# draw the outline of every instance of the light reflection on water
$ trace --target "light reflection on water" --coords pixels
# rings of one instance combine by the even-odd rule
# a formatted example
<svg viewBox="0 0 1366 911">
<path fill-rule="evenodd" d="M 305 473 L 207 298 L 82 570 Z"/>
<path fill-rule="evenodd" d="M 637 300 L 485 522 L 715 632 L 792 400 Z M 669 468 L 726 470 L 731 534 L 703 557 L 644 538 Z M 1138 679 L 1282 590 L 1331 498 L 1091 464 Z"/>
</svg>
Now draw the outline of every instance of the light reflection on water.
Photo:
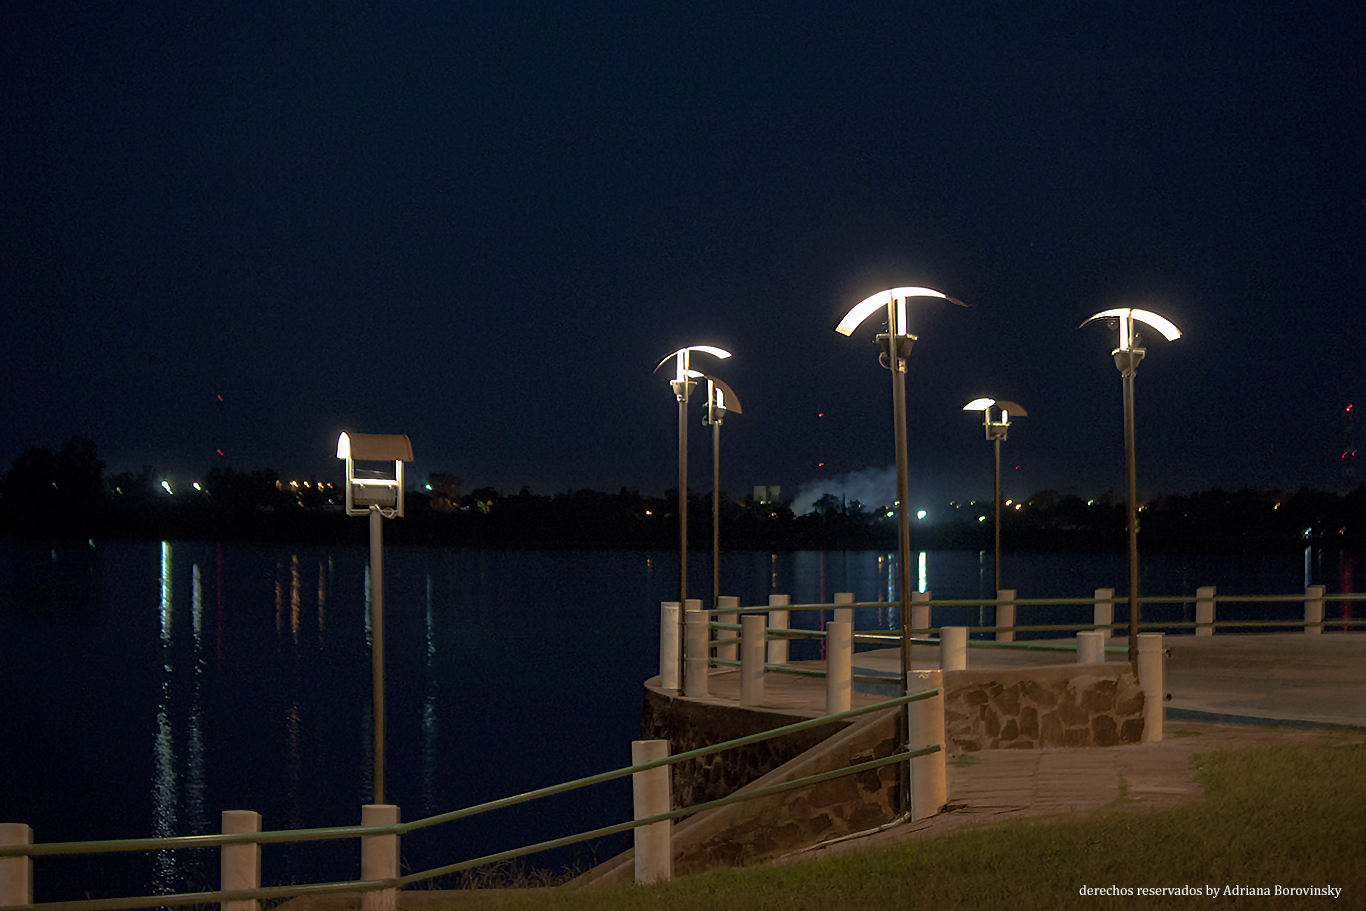
<svg viewBox="0 0 1366 911">
<path fill-rule="evenodd" d="M 0 543 L 0 663 L 34 690 L 0 718 L 0 802 L 11 820 L 32 824 L 39 841 L 215 832 L 223 809 L 257 809 L 267 829 L 356 823 L 372 788 L 369 570 L 366 547 L 314 548 L 220 544 L 115 542 L 28 559 L 19 545 Z M 385 550 L 388 716 L 387 789 L 408 820 L 623 766 L 639 727 L 640 684 L 657 672 L 658 603 L 677 596 L 677 553 L 630 551 L 539 552 L 395 546 Z M 722 584 L 745 605 L 766 603 L 769 593 L 790 594 L 794 603 L 829 603 L 840 590 L 880 605 L 857 611 L 859 629 L 898 627 L 896 556 L 885 552 L 781 553 L 724 554 Z M 443 834 L 415 833 L 404 842 L 404 864 L 414 870 L 613 822 L 629 817 L 629 783 L 588 790 L 562 807 L 514 812 Z M 1289 593 L 1310 573 L 1335 592 L 1352 586 L 1351 560 L 1320 553 L 1303 562 L 1298 554 L 1281 558 L 1145 557 L 1144 593 L 1165 594 L 1188 583 L 1217 585 L 1221 593 Z M 1123 555 L 1009 557 L 1002 578 L 1024 598 L 1044 594 L 1086 596 L 1099 586 L 1125 587 Z M 916 553 L 917 586 L 942 598 L 990 597 L 990 557 L 974 552 Z M 115 885 L 118 873 L 101 877 L 116 895 L 212 887 L 218 873 L 213 852 L 156 852 L 138 882 Z M 316 850 L 269 848 L 264 852 L 267 882 L 355 876 L 354 852 L 326 843 Z M 83 898 L 93 883 L 45 881 L 38 864 L 37 899 Z M 690 590 L 710 594 L 710 561 L 700 552 L 690 562 Z M 61 799 L 75 780 L 89 793 L 78 815 Z M 103 698 L 97 717 L 81 707 L 94 692 Z M 958 621 L 980 626 L 978 608 Z"/>
</svg>

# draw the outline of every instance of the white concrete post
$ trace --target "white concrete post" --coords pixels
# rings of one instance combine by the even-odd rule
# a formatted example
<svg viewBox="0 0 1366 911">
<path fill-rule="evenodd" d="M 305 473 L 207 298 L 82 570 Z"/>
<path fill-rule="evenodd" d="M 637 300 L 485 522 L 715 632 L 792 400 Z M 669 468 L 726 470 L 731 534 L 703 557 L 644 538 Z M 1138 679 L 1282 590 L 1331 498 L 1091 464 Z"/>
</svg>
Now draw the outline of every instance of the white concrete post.
<svg viewBox="0 0 1366 911">
<path fill-rule="evenodd" d="M 660 686 L 664 689 L 679 689 L 680 676 L 679 602 L 661 602 L 660 634 Z"/>
<path fill-rule="evenodd" d="M 851 708 L 852 680 L 852 623 L 842 620 L 836 620 L 829 623 L 826 630 L 826 715 L 847 711 Z"/>
<path fill-rule="evenodd" d="M 1016 597 L 1016 589 L 1002 589 L 997 591 L 997 603 L 996 607 L 994 625 L 999 627 L 1003 626 L 1010 627 L 1016 625 L 1016 606 L 1014 602 Z M 1015 631 L 997 631 L 995 639 L 999 642 L 1015 642 Z"/>
<path fill-rule="evenodd" d="M 633 828 L 634 846 L 634 881 L 639 885 L 672 879 L 671 819 Z M 671 808 L 671 768 L 667 765 L 632 774 L 634 819 L 638 820 L 669 812 Z M 632 765 L 639 765 L 667 758 L 669 754 L 669 745 L 667 740 L 632 741 Z"/>
<path fill-rule="evenodd" d="M 1195 620 L 1196 620 L 1195 635 L 1200 636 L 1209 636 L 1214 634 L 1215 606 L 1215 598 L 1216 588 L 1212 586 L 1197 587 L 1196 597 Z"/>
<path fill-rule="evenodd" d="M 1103 664 L 1105 660 L 1105 637 L 1101 631 L 1079 631 L 1076 636 L 1076 647 L 1077 663 L 1082 665 L 1093 664 Z"/>
<path fill-rule="evenodd" d="M 361 879 L 369 881 L 395 878 L 399 876 L 399 838 L 397 834 L 369 835 L 361 837 Z M 396 825 L 399 821 L 399 807 L 391 804 L 369 804 L 362 807 L 362 826 L 379 826 Z M 397 904 L 397 888 L 392 888 L 362 893 L 362 911 L 395 911 Z"/>
<path fill-rule="evenodd" d="M 931 610 L 929 602 L 933 593 L 927 591 L 912 591 L 911 596 L 911 630 L 927 631 L 931 626 Z"/>
<path fill-rule="evenodd" d="M 1305 617 L 1305 633 L 1310 635 L 1321 634 L 1323 629 L 1321 622 L 1324 617 L 1324 597 L 1326 589 L 1324 585 L 1311 585 L 1306 588 L 1306 598 L 1304 607 Z"/>
<path fill-rule="evenodd" d="M 946 627 L 942 627 L 940 642 L 940 658 L 941 670 L 949 671 L 958 670 L 965 670 L 967 666 L 968 638 L 968 627 Z"/>
<path fill-rule="evenodd" d="M 716 658 L 728 660 L 738 660 L 739 649 L 736 643 L 716 646 Z M 739 607 L 739 598 L 735 596 L 720 596 L 717 600 L 718 609 L 733 609 Z M 739 623 L 739 615 L 734 613 L 717 615 L 718 621 L 729 624 Z M 739 631 L 718 630 L 714 638 L 721 639 L 738 639 Z"/>
<path fill-rule="evenodd" d="M 260 888 L 261 845 L 257 844 L 223 845 L 220 854 L 220 887 L 223 891 Z M 223 834 L 248 834 L 261 832 L 261 815 L 255 811 L 241 810 L 231 810 L 221 812 L 221 826 Z M 221 911 L 257 911 L 260 901 L 252 899 L 225 901 L 221 903 Z"/>
<path fill-rule="evenodd" d="M 1163 727 L 1165 712 L 1163 633 L 1139 633 L 1138 638 L 1137 671 L 1141 688 L 1144 694 L 1144 742 L 1161 742 L 1163 738 Z"/>
<path fill-rule="evenodd" d="M 833 602 L 836 606 L 833 612 L 833 619 L 836 621 L 846 621 L 850 623 L 852 630 L 854 622 L 854 608 L 850 607 L 841 607 L 838 605 L 851 605 L 855 603 L 853 592 L 843 592 L 841 593 L 835 593 Z"/>
<path fill-rule="evenodd" d="M 764 702 L 764 679 L 766 650 L 765 645 L 767 617 L 763 615 L 744 615 L 741 619 L 741 642 L 740 646 L 741 660 L 740 701 L 741 706 L 758 706 Z"/>
<path fill-rule="evenodd" d="M 768 643 L 767 656 L 768 663 L 778 665 L 788 663 L 789 655 L 789 641 L 785 638 L 773 638 Z M 789 628 L 790 614 L 788 610 L 769 611 L 768 627 L 773 628 Z M 789 595 L 774 594 L 769 596 L 769 606 L 783 606 L 790 605 L 791 600 Z"/>
<path fill-rule="evenodd" d="M 707 697 L 709 690 L 709 616 L 706 611 L 691 608 L 686 612 L 685 683 L 685 695 L 689 697 Z"/>
<path fill-rule="evenodd" d="M 33 904 L 32 886 L 32 858 L 27 856 L 0 858 L 0 907 Z M 33 844 L 33 832 L 29 825 L 21 823 L 0 823 L 0 845 L 8 846 L 27 845 Z"/>
<path fill-rule="evenodd" d="M 1094 593 L 1095 602 L 1094 609 L 1094 625 L 1100 627 L 1109 627 L 1114 621 L 1114 596 L 1115 592 L 1113 588 L 1097 588 Z M 1114 630 L 1108 628 L 1099 630 L 1107 640 L 1111 636 Z"/>
<path fill-rule="evenodd" d="M 941 748 L 937 752 L 910 760 L 911 812 L 912 822 L 936 815 L 947 802 L 947 783 L 945 729 L 945 713 L 942 671 L 923 671 L 908 675 L 908 692 L 913 693 L 933 688 L 939 690 L 939 696 L 908 703 L 909 729 L 909 748 L 913 750 L 937 744 Z"/>
</svg>

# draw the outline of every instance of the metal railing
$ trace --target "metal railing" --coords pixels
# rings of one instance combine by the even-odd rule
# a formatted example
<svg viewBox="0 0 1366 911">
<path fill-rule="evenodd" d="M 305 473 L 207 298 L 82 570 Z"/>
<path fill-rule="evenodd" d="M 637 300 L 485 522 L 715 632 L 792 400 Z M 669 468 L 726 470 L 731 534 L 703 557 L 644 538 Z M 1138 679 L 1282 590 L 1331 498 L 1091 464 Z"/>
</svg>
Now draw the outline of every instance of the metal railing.
<svg viewBox="0 0 1366 911">
<path fill-rule="evenodd" d="M 1303 593 L 1284 595 L 1217 595 L 1212 588 L 1198 590 L 1194 596 L 1151 596 L 1138 599 L 1141 606 L 1166 605 L 1196 606 L 1197 620 L 1145 619 L 1139 628 L 1146 631 L 1189 631 L 1197 635 L 1210 635 L 1216 630 L 1302 629 L 1308 634 L 1329 628 L 1348 629 L 1366 625 L 1366 618 L 1323 618 L 1323 604 L 1366 601 L 1366 594 L 1347 593 L 1330 594 L 1321 586 L 1312 586 Z M 705 611 L 710 629 L 708 668 L 743 668 L 742 660 L 728 656 L 743 640 L 733 634 L 741 630 L 740 624 L 722 621 L 727 616 L 775 614 L 785 622 L 796 611 L 819 612 L 823 626 L 826 611 L 889 608 L 890 602 L 853 602 L 850 595 L 843 603 L 776 604 L 720 607 Z M 940 647 L 943 626 L 927 625 L 933 608 L 997 608 L 1008 603 L 1012 617 L 1016 608 L 1093 607 L 1095 619 L 1113 619 L 1113 605 L 1127 603 L 1127 597 L 1101 596 L 1103 589 L 1090 598 L 1015 598 L 949 599 L 924 598 L 913 603 L 926 625 L 909 629 L 910 645 Z M 1128 623 L 1078 621 L 1070 623 L 987 625 L 966 626 L 968 648 L 1077 653 L 1077 641 L 1027 640 L 1015 641 L 1015 634 L 1102 632 L 1127 629 Z M 1303 617 L 1271 619 L 1213 619 L 1219 604 L 1250 604 L 1303 603 L 1306 609 Z M 767 625 L 764 632 L 765 648 L 770 641 L 826 640 L 826 630 Z M 784 658 L 774 662 L 771 654 L 761 673 L 825 679 L 827 668 L 813 665 L 793 667 Z M 902 629 L 854 632 L 850 638 L 853 645 L 901 646 Z M 851 683 L 884 685 L 889 678 L 853 671 Z M 1127 645 L 1103 645 L 1101 651 L 1107 654 L 1128 654 Z M 994 639 L 972 638 L 972 634 L 992 634 Z M 775 600 L 786 603 L 784 595 Z"/>
<path fill-rule="evenodd" d="M 935 688 L 833 714 L 810 719 L 644 763 L 633 765 L 418 820 L 380 826 L 365 825 L 228 834 L 55 843 L 0 845 L 0 883 L 5 875 L 4 863 L 48 856 L 216 848 L 244 845 L 264 845 L 401 835 L 422 829 L 521 804 L 689 760 L 940 696 Z M 389 878 L 128 897 L 49 902 L 2 906 L 9 911 L 78 911 L 192 905 L 393 889 L 484 866 L 738 803 L 768 797 L 790 790 L 941 752 L 939 743 L 913 750 L 903 750 L 884 757 L 646 817 L 409 874 Z"/>
</svg>

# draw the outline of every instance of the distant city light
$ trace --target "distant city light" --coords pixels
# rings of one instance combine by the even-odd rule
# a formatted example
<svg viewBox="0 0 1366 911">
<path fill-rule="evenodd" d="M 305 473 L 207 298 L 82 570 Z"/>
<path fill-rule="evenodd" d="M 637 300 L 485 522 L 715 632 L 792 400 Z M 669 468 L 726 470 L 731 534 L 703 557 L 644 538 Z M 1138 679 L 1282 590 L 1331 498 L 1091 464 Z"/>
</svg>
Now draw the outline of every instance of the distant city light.
<svg viewBox="0 0 1366 911">
<path fill-rule="evenodd" d="M 927 511 L 922 509 L 917 512 L 917 519 L 921 520 L 925 519 L 927 515 Z"/>
<path fill-rule="evenodd" d="M 197 491 L 202 492 L 202 488 L 200 482 L 193 482 L 192 487 Z"/>
<path fill-rule="evenodd" d="M 168 480 L 161 480 L 161 487 L 169 494 L 174 494 L 170 484 Z"/>
</svg>

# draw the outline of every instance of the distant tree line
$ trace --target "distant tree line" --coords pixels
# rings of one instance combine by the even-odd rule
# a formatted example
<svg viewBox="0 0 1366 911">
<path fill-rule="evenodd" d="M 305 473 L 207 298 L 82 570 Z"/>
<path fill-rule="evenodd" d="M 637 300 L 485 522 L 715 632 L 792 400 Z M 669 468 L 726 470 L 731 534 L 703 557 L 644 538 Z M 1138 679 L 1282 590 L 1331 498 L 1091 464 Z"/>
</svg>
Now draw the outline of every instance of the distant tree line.
<svg viewBox="0 0 1366 911">
<path fill-rule="evenodd" d="M 106 477 L 94 442 L 78 435 L 56 450 L 32 447 L 21 452 L 0 477 L 0 535 L 58 540 L 122 537 L 216 540 L 364 542 L 367 524 L 343 513 L 340 485 L 283 479 L 272 469 L 244 472 L 216 466 L 195 489 L 167 491 L 153 467 Z M 524 488 L 512 495 L 485 487 L 465 493 L 460 477 L 439 471 L 406 496 L 405 519 L 386 524 L 386 540 L 396 543 L 554 547 L 676 547 L 678 542 L 677 491 L 656 498 L 625 488 L 614 494 L 585 489 L 546 496 Z M 1366 547 L 1366 487 L 1343 495 L 1302 489 L 1296 492 L 1212 490 L 1192 495 L 1156 497 L 1139 514 L 1144 550 L 1177 552 L 1288 551 L 1308 545 Z M 764 503 L 748 497 L 721 499 L 720 518 L 722 545 L 728 550 L 847 549 L 896 549 L 897 528 L 885 510 L 823 496 L 806 515 L 793 514 L 791 501 Z M 1003 544 L 1013 551 L 1122 551 L 1126 545 L 1124 500 L 1110 492 L 1093 499 L 1044 490 L 1002 514 Z M 992 503 L 943 504 L 927 521 L 912 520 L 912 545 L 918 549 L 991 549 Z M 693 549 L 709 549 L 712 529 L 711 493 L 689 496 L 689 539 Z"/>
</svg>

